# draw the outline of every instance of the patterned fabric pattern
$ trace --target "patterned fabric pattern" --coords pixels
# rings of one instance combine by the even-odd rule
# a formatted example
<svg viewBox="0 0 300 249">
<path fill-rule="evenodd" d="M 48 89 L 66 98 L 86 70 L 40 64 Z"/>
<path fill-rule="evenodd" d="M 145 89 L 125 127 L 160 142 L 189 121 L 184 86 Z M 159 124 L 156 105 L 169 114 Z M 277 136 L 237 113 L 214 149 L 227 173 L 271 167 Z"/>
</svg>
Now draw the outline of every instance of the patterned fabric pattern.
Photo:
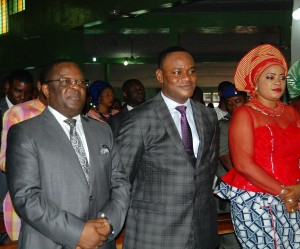
<svg viewBox="0 0 300 249">
<path fill-rule="evenodd" d="M 70 140 L 74 149 L 76 153 L 83 171 L 85 176 L 88 183 L 89 185 L 89 172 L 90 168 L 88 163 L 85 151 L 81 140 L 80 137 L 76 131 L 76 119 L 68 119 L 63 122 L 66 122 L 70 127 Z"/>
<path fill-rule="evenodd" d="M 31 118 L 40 115 L 45 108 L 45 105 L 37 99 L 33 99 L 35 100 L 28 101 L 21 104 L 16 105 L 12 107 L 4 114 L 3 119 L 3 127 L 1 139 L 0 165 L 1 170 L 5 172 L 6 160 L 7 136 L 8 131 L 11 126 L 18 123 Z M 11 195 L 7 194 L 4 200 L 3 206 L 4 218 L 6 230 L 11 240 L 18 240 L 21 223 L 19 216 L 16 213 L 13 207 L 10 196 Z"/>
<path fill-rule="evenodd" d="M 231 214 L 235 232 L 243 248 L 260 249 L 260 248 L 269 249 L 291 249 L 300 248 L 300 216 L 299 212 L 290 214 L 286 212 L 283 204 L 279 198 L 268 194 L 251 192 L 243 190 L 230 186 L 223 182 L 219 186 L 216 194 L 220 197 L 231 201 Z"/>
</svg>

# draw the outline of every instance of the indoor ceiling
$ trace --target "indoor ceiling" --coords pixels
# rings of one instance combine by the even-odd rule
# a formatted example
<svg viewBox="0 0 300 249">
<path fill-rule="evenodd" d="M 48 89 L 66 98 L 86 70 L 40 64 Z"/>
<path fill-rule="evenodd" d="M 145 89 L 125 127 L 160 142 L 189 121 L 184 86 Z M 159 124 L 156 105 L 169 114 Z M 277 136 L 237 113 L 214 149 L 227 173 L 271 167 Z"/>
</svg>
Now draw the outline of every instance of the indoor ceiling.
<svg viewBox="0 0 300 249">
<path fill-rule="evenodd" d="M 26 2 L 26 10 L 9 17 L 9 34 L 0 37 L 0 57 L 5 59 L 0 60 L 0 73 L 4 74 L 16 67 L 29 67 L 39 68 L 54 59 L 63 57 L 73 59 L 85 65 L 86 70 L 91 75 L 90 79 L 104 78 L 114 80 L 115 85 L 121 85 L 123 80 L 134 75 L 143 77 L 150 82 L 154 82 L 153 75 L 157 56 L 160 51 L 171 45 L 179 45 L 184 47 L 192 53 L 197 63 L 204 63 L 200 65 L 202 75 L 216 75 L 215 68 L 220 68 L 218 79 L 204 79 L 210 84 L 215 84 L 220 79 L 231 77 L 236 63 L 248 50 L 262 43 L 270 43 L 280 48 L 289 61 L 290 55 L 290 50 L 293 0 L 159 0 L 143 1 L 121 0 L 42 0 L 31 0 Z M 124 69 L 123 62 L 127 59 L 132 66 Z M 93 56 L 97 58 L 96 62 L 92 61 Z M 128 75 L 129 70 L 133 75 Z"/>
<path fill-rule="evenodd" d="M 191 51 L 199 61 L 229 61 L 238 59 L 248 50 L 257 45 L 264 43 L 270 43 L 279 47 L 283 50 L 289 50 L 290 36 L 291 14 L 293 6 L 293 0 L 187 0 L 185 1 L 147 1 L 147 3 L 128 3 L 128 1 L 114 1 L 109 5 L 105 5 L 100 11 L 99 15 L 89 22 L 85 22 L 82 26 L 74 28 L 79 30 L 83 29 L 85 36 L 85 49 L 87 56 L 87 61 L 94 56 L 105 62 L 117 63 L 126 58 L 131 58 L 132 63 L 146 63 L 151 62 L 158 52 L 167 46 L 177 44 L 185 47 Z"/>
</svg>

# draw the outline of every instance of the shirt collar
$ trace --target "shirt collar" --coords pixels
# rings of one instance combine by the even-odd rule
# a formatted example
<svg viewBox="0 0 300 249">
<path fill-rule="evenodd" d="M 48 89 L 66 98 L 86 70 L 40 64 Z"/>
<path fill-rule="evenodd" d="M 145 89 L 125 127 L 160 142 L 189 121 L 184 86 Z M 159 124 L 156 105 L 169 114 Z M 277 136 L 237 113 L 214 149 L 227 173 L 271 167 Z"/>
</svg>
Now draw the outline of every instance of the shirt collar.
<svg viewBox="0 0 300 249">
<path fill-rule="evenodd" d="M 69 119 L 63 115 L 59 112 L 50 106 L 48 104 L 48 108 L 50 111 L 56 118 L 59 122 L 63 122 L 67 119 Z M 71 118 L 76 119 L 76 124 L 81 123 L 81 121 L 80 114 L 74 117 Z"/>
<path fill-rule="evenodd" d="M 135 108 L 133 108 L 133 107 L 127 104 L 127 108 L 129 112 L 130 111 Z"/>
<path fill-rule="evenodd" d="M 10 101 L 7 95 L 6 96 L 5 98 L 9 108 L 12 108 L 10 107 L 14 106 Z"/>
<path fill-rule="evenodd" d="M 172 100 L 164 95 L 162 91 L 161 90 L 161 95 L 167 106 L 170 111 L 171 112 L 177 109 L 175 109 L 175 108 L 180 105 L 184 105 L 188 107 L 186 108 L 189 109 L 191 108 L 191 104 L 190 99 L 189 97 L 186 102 L 182 104 L 180 104 Z"/>
</svg>

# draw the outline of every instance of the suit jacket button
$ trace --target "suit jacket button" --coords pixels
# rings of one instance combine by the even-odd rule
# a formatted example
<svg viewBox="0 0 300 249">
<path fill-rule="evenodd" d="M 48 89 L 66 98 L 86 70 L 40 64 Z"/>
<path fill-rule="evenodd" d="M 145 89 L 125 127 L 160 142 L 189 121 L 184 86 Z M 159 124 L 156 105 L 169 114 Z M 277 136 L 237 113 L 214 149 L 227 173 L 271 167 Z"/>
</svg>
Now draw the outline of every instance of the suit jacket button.
<svg viewBox="0 0 300 249">
<path fill-rule="evenodd" d="M 89 196 L 89 201 L 95 200 L 94 199 L 94 197 L 93 196 Z"/>
<path fill-rule="evenodd" d="M 196 174 L 195 176 L 194 174 L 194 180 L 198 179 L 197 178 Z"/>
</svg>

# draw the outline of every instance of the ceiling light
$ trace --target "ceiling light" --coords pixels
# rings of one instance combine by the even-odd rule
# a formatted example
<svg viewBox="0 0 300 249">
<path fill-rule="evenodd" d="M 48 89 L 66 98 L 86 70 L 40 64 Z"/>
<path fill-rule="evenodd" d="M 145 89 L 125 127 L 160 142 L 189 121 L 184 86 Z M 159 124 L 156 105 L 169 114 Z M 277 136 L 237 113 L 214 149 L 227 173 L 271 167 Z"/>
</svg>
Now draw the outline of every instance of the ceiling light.
<svg viewBox="0 0 300 249">
<path fill-rule="evenodd" d="M 93 62 L 96 62 L 98 60 L 96 59 L 98 58 L 94 57 L 92 58 Z"/>
<path fill-rule="evenodd" d="M 292 16 L 294 20 L 299 20 L 300 18 L 300 8 L 297 8 L 297 9 L 293 11 Z"/>
<path fill-rule="evenodd" d="M 128 60 L 125 60 L 124 62 L 124 66 L 127 66 L 128 64 Z"/>
<path fill-rule="evenodd" d="M 83 28 L 88 28 L 99 25 L 103 23 L 103 21 L 99 20 L 100 21 L 90 22 L 92 23 L 87 23 L 83 25 L 85 27 Z"/>
</svg>

